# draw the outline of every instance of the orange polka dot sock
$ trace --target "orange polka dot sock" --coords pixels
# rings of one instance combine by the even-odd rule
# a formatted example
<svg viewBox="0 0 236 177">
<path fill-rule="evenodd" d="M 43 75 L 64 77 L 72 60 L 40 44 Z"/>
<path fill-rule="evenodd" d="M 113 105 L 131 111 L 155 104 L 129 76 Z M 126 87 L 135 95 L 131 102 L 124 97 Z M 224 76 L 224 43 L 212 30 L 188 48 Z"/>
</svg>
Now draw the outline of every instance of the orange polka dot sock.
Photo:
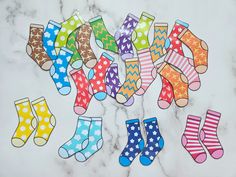
<svg viewBox="0 0 236 177">
<path fill-rule="evenodd" d="M 106 90 L 105 78 L 106 74 L 107 71 L 114 59 L 113 57 L 108 54 L 109 53 L 103 52 L 99 60 L 92 70 L 90 70 L 88 74 L 88 78 L 91 85 L 91 86 L 89 89 L 90 94 L 94 95 L 94 96 L 97 100 L 101 101 L 105 99 L 107 95 Z"/>
<path fill-rule="evenodd" d="M 28 139 L 35 129 L 37 125 L 37 120 L 33 114 L 30 104 L 30 102 L 28 98 L 23 98 L 23 99 L 15 101 L 15 104 L 19 120 L 18 125 L 11 140 L 12 145 L 16 147 L 20 147 L 24 146 Z"/>
<path fill-rule="evenodd" d="M 188 29 L 184 29 L 179 35 L 178 38 L 192 51 L 193 55 L 195 68 L 197 72 L 201 74 L 206 72 L 206 71 L 208 67 L 208 47 L 206 43 L 206 42 L 201 39 L 200 39 L 196 36 Z"/>
<path fill-rule="evenodd" d="M 40 97 L 32 102 L 32 105 L 38 118 L 38 124 L 34 138 L 34 142 L 36 145 L 41 146 L 45 145 L 48 141 L 51 134 L 56 124 L 56 120 L 54 116 L 51 112 L 44 97 Z"/>
<path fill-rule="evenodd" d="M 188 91 L 188 87 L 187 78 L 182 74 L 165 62 L 160 66 L 159 70 L 158 68 L 158 73 L 169 81 L 173 88 L 174 94 L 174 99 L 176 103 L 177 106 L 182 107 L 186 106 L 188 103 L 188 97 L 189 99 Z"/>
</svg>

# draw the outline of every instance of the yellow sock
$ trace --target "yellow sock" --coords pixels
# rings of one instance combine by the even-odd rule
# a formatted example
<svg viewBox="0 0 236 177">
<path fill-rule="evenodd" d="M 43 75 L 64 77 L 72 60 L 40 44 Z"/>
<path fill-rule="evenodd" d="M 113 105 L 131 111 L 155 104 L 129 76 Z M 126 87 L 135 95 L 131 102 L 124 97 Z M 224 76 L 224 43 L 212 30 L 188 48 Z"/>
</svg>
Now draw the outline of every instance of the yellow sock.
<svg viewBox="0 0 236 177">
<path fill-rule="evenodd" d="M 18 125 L 13 136 L 11 140 L 13 146 L 17 147 L 21 147 L 26 143 L 28 139 L 35 129 L 37 125 L 37 121 L 32 112 L 32 111 L 28 97 L 15 102 L 15 104 L 17 111 L 19 120 Z"/>
<path fill-rule="evenodd" d="M 50 136 L 56 124 L 56 120 L 53 114 L 51 113 L 44 97 L 41 97 L 32 102 L 33 107 L 38 118 L 38 124 L 34 138 L 34 141 L 36 145 L 41 146 L 45 145 L 47 143 Z"/>
</svg>

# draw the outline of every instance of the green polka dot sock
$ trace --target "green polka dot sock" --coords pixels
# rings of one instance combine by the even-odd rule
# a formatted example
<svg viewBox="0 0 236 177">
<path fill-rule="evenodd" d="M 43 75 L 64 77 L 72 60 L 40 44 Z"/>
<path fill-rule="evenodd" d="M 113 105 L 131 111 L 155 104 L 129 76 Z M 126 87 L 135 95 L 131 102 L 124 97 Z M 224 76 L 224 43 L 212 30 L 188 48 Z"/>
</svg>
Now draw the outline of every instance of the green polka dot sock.
<svg viewBox="0 0 236 177">
<path fill-rule="evenodd" d="M 67 42 L 66 47 L 73 52 L 73 54 L 71 58 L 70 63 L 71 67 L 74 67 L 72 68 L 77 69 L 81 68 L 83 63 L 82 58 L 80 54 L 77 50 L 76 43 L 76 38 L 78 33 L 78 29 L 74 30 L 69 36 Z"/>
<path fill-rule="evenodd" d="M 55 43 L 56 52 L 59 53 L 60 48 L 62 47 L 66 47 L 66 43 L 69 36 L 74 30 L 80 26 L 85 23 L 81 16 L 80 15 L 78 11 L 76 11 L 73 16 L 72 16 L 68 19 L 65 21 L 61 23 L 61 28 L 59 32 L 58 33 Z"/>
<path fill-rule="evenodd" d="M 108 31 L 101 16 L 98 16 L 94 18 L 89 20 L 89 22 L 91 26 L 94 33 L 96 42 L 99 47 L 103 49 L 117 53 L 118 53 L 118 48 L 117 46 L 114 38 Z"/>
<path fill-rule="evenodd" d="M 145 12 L 143 12 L 135 29 L 132 34 L 132 41 L 137 51 L 138 51 L 149 48 L 150 46 L 148 38 L 148 34 L 150 30 L 152 24 L 155 18 L 155 17 Z"/>
</svg>

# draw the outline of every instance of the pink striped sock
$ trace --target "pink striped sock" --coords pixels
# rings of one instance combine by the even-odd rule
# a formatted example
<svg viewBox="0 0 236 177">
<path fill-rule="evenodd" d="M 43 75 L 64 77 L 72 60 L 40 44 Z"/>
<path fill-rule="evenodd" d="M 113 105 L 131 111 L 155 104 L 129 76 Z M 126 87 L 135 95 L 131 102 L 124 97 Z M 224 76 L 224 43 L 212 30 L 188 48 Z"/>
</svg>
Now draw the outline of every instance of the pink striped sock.
<svg viewBox="0 0 236 177">
<path fill-rule="evenodd" d="M 218 159 L 222 157 L 224 153 L 223 147 L 222 146 L 217 135 L 217 130 L 219 122 L 221 115 L 221 113 L 211 110 L 208 109 L 206 116 L 206 118 L 202 130 L 201 128 L 200 137 L 202 142 L 205 146 L 210 154 L 214 159 Z"/>
<path fill-rule="evenodd" d="M 140 69 L 140 75 L 142 83 L 140 89 L 134 94 L 139 95 L 143 95 L 154 80 L 156 78 L 157 72 L 155 67 L 154 66 L 151 56 L 150 50 L 149 49 L 146 49 L 138 51 L 138 56 L 141 68 Z"/>
<path fill-rule="evenodd" d="M 193 60 L 189 58 L 183 56 L 172 50 L 171 51 L 170 49 L 165 58 L 165 61 L 171 64 L 181 70 L 186 77 L 187 77 L 189 85 L 189 89 L 193 90 L 194 91 L 199 89 L 201 85 L 201 84 L 200 80 L 199 75 L 196 71 L 193 62 Z"/>
<path fill-rule="evenodd" d="M 201 143 L 200 144 L 198 133 L 199 135 L 199 128 L 201 120 L 201 118 L 197 116 L 189 115 L 188 114 L 187 120 L 186 127 L 184 132 L 182 136 L 182 144 L 183 146 L 188 152 L 195 161 L 195 162 L 199 163 L 203 163 L 206 160 L 207 156 L 205 151 Z"/>
</svg>

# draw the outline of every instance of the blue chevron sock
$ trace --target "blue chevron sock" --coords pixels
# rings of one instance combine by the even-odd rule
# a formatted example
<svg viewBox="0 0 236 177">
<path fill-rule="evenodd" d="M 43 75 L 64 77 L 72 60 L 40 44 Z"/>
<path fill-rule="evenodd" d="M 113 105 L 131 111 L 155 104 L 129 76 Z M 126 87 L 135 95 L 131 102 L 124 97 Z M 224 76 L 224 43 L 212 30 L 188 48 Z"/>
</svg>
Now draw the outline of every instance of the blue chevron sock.
<svg viewBox="0 0 236 177">
<path fill-rule="evenodd" d="M 156 156 L 163 148 L 164 144 L 164 140 L 160 133 L 158 125 L 157 118 L 153 117 L 155 118 L 150 118 L 143 121 L 144 123 L 147 136 L 147 141 L 146 145 L 142 151 L 141 155 L 140 156 L 140 160 L 141 164 L 146 165 L 144 166 L 150 165 Z"/>
<path fill-rule="evenodd" d="M 68 77 L 67 72 L 67 68 L 70 60 L 73 53 L 73 52 L 64 47 L 62 47 L 59 52 L 58 58 L 55 60 L 51 68 L 50 69 L 50 74 L 58 90 L 61 95 L 65 95 L 69 94 L 71 90 L 71 86 Z"/>
<path fill-rule="evenodd" d="M 51 60 L 55 60 L 57 59 L 57 55 L 55 49 L 55 41 L 58 33 L 61 28 L 61 25 L 58 23 L 51 20 L 48 23 L 43 35 L 43 46 L 48 55 L 51 59 Z"/>
<path fill-rule="evenodd" d="M 102 132 L 102 118 L 100 117 L 90 119 L 92 120 L 91 123 L 89 131 L 89 141 L 87 147 L 81 151 L 75 154 L 75 157 L 77 161 L 82 162 L 86 161 L 88 159 L 102 148 L 103 143 Z"/>
<path fill-rule="evenodd" d="M 89 130 L 91 123 L 91 118 L 87 117 L 79 117 L 77 123 L 76 131 L 75 132 L 72 138 L 61 146 L 58 151 L 60 157 L 64 158 L 68 158 L 85 148 L 88 144 L 89 134 Z"/>
<path fill-rule="evenodd" d="M 126 125 L 128 133 L 128 141 L 126 146 L 122 152 L 119 158 L 119 163 L 123 166 L 129 166 L 135 158 L 142 150 L 144 146 L 144 141 L 141 134 L 140 128 L 140 124 L 138 119 L 134 119 L 126 121 Z"/>
</svg>

